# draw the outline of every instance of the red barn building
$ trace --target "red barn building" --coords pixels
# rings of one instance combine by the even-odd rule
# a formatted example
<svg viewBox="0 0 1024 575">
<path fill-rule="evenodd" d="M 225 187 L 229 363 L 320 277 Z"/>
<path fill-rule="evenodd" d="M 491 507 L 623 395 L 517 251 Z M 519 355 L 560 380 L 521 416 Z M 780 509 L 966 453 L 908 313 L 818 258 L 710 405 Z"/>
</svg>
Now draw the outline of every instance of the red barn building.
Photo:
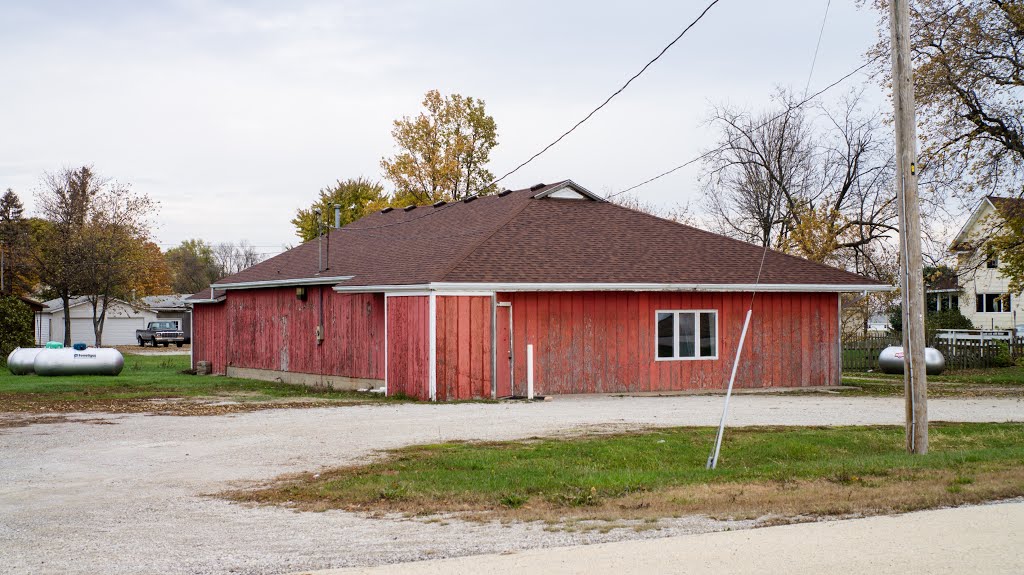
<svg viewBox="0 0 1024 575">
<path fill-rule="evenodd" d="M 760 247 L 617 206 L 570 181 L 449 203 L 377 212 L 220 281 L 194 296 L 193 362 L 209 361 L 215 373 L 345 388 L 384 387 L 387 393 L 437 400 L 500 397 L 525 394 L 527 345 L 533 345 L 536 394 L 661 392 L 725 387 L 764 251 Z M 741 358 L 737 387 L 837 386 L 840 381 L 840 293 L 891 289 L 871 279 L 769 250 L 758 284 L 751 327 Z"/>
</svg>

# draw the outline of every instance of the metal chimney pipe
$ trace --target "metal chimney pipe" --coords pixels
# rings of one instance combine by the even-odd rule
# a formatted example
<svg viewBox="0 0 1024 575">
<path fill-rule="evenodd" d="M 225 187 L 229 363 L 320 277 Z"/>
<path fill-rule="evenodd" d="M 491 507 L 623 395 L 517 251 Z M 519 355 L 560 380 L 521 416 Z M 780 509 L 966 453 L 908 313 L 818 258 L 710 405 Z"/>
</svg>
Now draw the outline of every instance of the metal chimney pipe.
<svg viewBox="0 0 1024 575">
<path fill-rule="evenodd" d="M 323 270 L 323 243 L 322 230 L 321 211 L 318 207 L 314 212 L 316 224 L 316 228 L 318 239 L 318 262 L 317 275 Z"/>
<path fill-rule="evenodd" d="M 340 204 L 334 204 L 335 228 L 341 228 L 341 208 Z"/>
</svg>

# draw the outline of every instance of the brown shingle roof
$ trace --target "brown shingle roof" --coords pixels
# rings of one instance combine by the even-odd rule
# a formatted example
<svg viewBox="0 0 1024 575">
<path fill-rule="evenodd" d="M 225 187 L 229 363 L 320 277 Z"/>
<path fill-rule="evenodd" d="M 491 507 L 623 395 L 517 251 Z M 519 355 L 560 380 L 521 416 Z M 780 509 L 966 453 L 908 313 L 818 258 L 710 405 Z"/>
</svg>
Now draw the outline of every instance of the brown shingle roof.
<svg viewBox="0 0 1024 575">
<path fill-rule="evenodd" d="M 376 212 L 330 233 L 330 265 L 319 276 L 354 276 L 340 286 L 413 285 L 435 282 L 558 283 L 657 283 L 754 284 L 763 250 L 757 246 L 600 201 L 542 198 L 536 196 L 576 184 L 566 182 L 434 207 Z M 875 285 L 879 282 L 841 270 L 769 250 L 760 281 L 764 284 Z M 317 273 L 318 241 L 311 241 L 222 280 L 218 284 L 309 278 Z M 209 297 L 209 290 L 196 295 Z"/>
</svg>

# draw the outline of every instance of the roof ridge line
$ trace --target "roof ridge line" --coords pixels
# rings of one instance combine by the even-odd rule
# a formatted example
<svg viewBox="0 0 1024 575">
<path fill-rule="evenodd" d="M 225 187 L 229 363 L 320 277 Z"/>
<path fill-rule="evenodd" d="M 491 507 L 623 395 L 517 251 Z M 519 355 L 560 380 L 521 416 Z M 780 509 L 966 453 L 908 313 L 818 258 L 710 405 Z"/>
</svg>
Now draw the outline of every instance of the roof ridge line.
<svg viewBox="0 0 1024 575">
<path fill-rule="evenodd" d="M 451 265 L 440 274 L 437 281 L 443 281 L 448 275 L 474 252 L 507 225 L 514 218 L 526 208 L 534 197 L 531 195 L 524 200 L 519 208 L 511 210 L 511 215 L 478 242 L 473 245 L 457 258 L 452 265 Z M 516 191 L 523 192 L 530 192 L 529 188 Z"/>
</svg>

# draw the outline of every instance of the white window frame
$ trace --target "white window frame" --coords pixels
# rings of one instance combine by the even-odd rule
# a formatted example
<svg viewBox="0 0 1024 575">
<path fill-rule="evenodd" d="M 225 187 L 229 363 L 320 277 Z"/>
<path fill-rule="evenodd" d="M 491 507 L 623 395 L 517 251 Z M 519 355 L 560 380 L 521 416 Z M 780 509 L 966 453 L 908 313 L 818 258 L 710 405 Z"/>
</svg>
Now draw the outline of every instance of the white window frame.
<svg viewBox="0 0 1024 575">
<path fill-rule="evenodd" d="M 721 342 L 719 324 L 719 309 L 667 309 L 665 310 L 656 310 L 653 317 L 654 345 L 654 355 L 655 361 L 689 361 L 718 360 Z M 695 357 L 679 357 L 679 333 L 678 329 L 679 323 L 679 314 L 694 314 L 695 343 Z M 714 315 L 715 329 L 715 356 L 700 356 L 700 318 L 702 313 L 710 313 Z M 673 314 L 673 357 L 660 357 L 658 353 L 659 342 L 658 327 L 658 318 L 659 314 Z"/>
<path fill-rule="evenodd" d="M 1005 292 L 980 292 L 976 294 L 975 309 L 975 313 L 993 314 L 1004 313 L 1010 313 L 1013 309 L 1013 295 Z M 1008 308 L 1002 311 L 991 311 L 987 310 L 987 296 L 994 295 L 1001 301 L 1001 306 L 1006 308 Z M 977 311 L 977 296 L 982 296 L 983 307 L 982 311 Z"/>
</svg>

